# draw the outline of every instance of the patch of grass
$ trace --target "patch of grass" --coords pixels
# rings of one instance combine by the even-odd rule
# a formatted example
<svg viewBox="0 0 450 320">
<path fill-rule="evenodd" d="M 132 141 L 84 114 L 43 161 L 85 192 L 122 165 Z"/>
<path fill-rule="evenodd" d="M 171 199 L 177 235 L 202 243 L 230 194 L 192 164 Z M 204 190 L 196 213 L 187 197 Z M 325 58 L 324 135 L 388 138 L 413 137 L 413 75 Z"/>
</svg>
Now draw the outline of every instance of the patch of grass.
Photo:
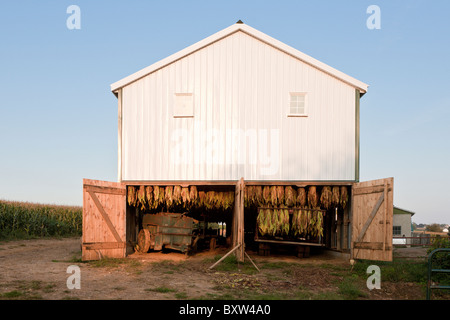
<svg viewBox="0 0 450 320">
<path fill-rule="evenodd" d="M 175 298 L 180 300 L 187 299 L 188 296 L 187 295 L 185 292 L 178 292 L 175 294 Z"/>
<path fill-rule="evenodd" d="M 80 254 L 75 254 L 71 259 L 65 260 L 55 260 L 57 259 L 52 260 L 52 262 L 56 262 L 71 263 L 88 263 L 87 261 L 83 261 L 81 257 L 80 258 Z"/>
<path fill-rule="evenodd" d="M 20 281 L 15 281 L 10 284 L 17 289 L 5 293 L 0 295 L 0 299 L 31 300 L 38 300 L 43 299 L 41 292 L 46 293 L 54 292 L 54 289 L 57 285 L 53 283 L 49 283 L 45 285 L 42 281 L 36 280 L 31 281 L 19 280 Z"/>
<path fill-rule="evenodd" d="M 262 265 L 261 263 L 260 269 L 284 269 L 291 268 L 294 264 L 281 261 L 282 262 L 264 262 Z M 295 265 L 297 265 L 296 263 Z"/>
<path fill-rule="evenodd" d="M 127 260 L 128 259 L 122 258 L 104 258 L 97 260 L 93 260 L 88 262 L 90 266 L 101 268 L 115 268 L 122 265 L 126 264 Z"/>
<path fill-rule="evenodd" d="M 162 293 L 177 292 L 175 291 L 177 290 L 166 287 L 155 287 L 157 288 L 153 288 L 145 289 L 145 291 L 155 292 Z"/>
<path fill-rule="evenodd" d="M 182 270 L 183 266 L 184 266 L 184 262 L 175 262 L 168 260 L 162 260 L 164 261 L 156 262 L 152 263 L 152 267 L 157 270 L 163 270 L 163 273 L 168 274 L 173 274 L 174 272 Z"/>
<path fill-rule="evenodd" d="M 424 260 L 411 260 L 395 259 L 391 262 L 375 261 L 358 261 L 354 267 L 353 272 L 361 277 L 367 278 L 368 274 L 366 273 L 367 269 L 370 265 L 376 265 L 380 267 L 381 281 L 398 282 L 412 282 L 422 284 L 426 284 L 427 278 L 427 262 Z"/>
<path fill-rule="evenodd" d="M 246 274 L 254 274 L 258 272 L 248 259 L 242 263 L 243 262 L 238 262 L 236 257 L 234 255 L 230 255 L 223 260 L 217 265 L 213 268 L 217 271 L 228 272 L 234 272 L 238 271 L 243 273 Z M 213 263 L 217 262 L 223 256 L 219 255 L 215 255 Z"/>
<path fill-rule="evenodd" d="M 193 298 L 193 300 L 235 300 L 236 298 L 231 294 L 227 293 L 217 294 L 207 293 L 205 295 Z"/>
<path fill-rule="evenodd" d="M 121 287 L 114 287 L 113 290 L 120 291 L 122 291 L 126 289 L 127 288 Z"/>
<path fill-rule="evenodd" d="M 117 268 L 123 266 L 130 268 L 136 268 L 142 265 L 141 264 L 140 262 L 136 260 L 127 258 L 103 258 L 103 259 L 86 262 L 90 265 L 94 267 L 103 268 Z"/>
<path fill-rule="evenodd" d="M 48 284 L 50 285 L 46 285 L 43 289 L 44 292 L 47 293 L 54 292 L 55 290 L 53 289 L 57 286 L 54 284 Z"/>
<path fill-rule="evenodd" d="M 0 295 L 0 299 L 13 300 L 39 300 L 43 299 L 41 295 L 36 293 L 31 293 L 18 290 L 13 290 Z"/>
<path fill-rule="evenodd" d="M 1 295 L 2 298 L 11 299 L 15 299 L 24 296 L 24 292 L 16 290 L 12 290 L 14 291 L 7 292 Z"/>
<path fill-rule="evenodd" d="M 338 285 L 338 293 L 345 299 L 350 300 L 354 300 L 361 297 L 365 297 L 367 296 L 362 290 L 362 288 L 361 281 L 357 275 L 351 275 L 351 276 L 344 278 Z"/>
</svg>

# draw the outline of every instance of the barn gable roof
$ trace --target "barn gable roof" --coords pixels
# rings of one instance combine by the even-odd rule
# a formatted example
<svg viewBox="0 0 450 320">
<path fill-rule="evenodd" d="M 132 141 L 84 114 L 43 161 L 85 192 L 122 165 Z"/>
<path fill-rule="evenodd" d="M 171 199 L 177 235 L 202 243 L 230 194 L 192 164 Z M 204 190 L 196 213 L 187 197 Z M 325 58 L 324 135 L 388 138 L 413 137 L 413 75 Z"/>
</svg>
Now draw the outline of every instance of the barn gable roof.
<svg viewBox="0 0 450 320">
<path fill-rule="evenodd" d="M 111 85 L 111 91 L 115 93 L 121 88 L 162 68 L 184 57 L 226 37 L 237 32 L 243 32 L 302 61 L 307 64 L 312 66 L 354 87 L 359 90 L 361 94 L 367 93 L 368 85 L 307 55 L 249 26 L 238 21 L 238 23 L 232 25 L 194 44 L 178 52 L 120 80 Z"/>
</svg>

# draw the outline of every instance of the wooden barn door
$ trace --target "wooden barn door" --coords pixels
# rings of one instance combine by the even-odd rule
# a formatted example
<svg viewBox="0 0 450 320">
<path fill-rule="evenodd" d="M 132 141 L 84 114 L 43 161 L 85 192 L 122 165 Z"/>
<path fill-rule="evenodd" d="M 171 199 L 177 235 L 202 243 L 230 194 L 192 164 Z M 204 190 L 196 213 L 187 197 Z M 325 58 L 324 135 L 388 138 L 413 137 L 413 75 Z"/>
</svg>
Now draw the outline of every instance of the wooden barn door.
<svg viewBox="0 0 450 320">
<path fill-rule="evenodd" d="M 104 257 L 121 258 L 126 256 L 126 186 L 121 183 L 83 179 L 83 209 L 82 260 L 97 260 Z"/>
<path fill-rule="evenodd" d="M 385 261 L 392 261 L 393 205 L 393 178 L 384 179 L 364 182 L 353 184 L 352 190 L 352 259 L 361 259 Z"/>
</svg>

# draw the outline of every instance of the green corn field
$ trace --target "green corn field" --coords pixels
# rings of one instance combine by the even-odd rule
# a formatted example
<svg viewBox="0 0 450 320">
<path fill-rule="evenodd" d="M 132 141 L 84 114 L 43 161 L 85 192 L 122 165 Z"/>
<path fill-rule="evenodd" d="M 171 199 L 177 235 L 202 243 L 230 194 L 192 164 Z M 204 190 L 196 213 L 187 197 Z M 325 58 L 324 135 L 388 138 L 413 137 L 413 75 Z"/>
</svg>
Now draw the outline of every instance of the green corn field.
<svg viewBox="0 0 450 320">
<path fill-rule="evenodd" d="M 59 237 L 70 236 L 80 236 L 82 232 L 82 207 L 68 206 L 50 205 L 21 202 L 6 201 L 0 200 L 0 239 L 19 238 L 51 237 L 55 236 Z"/>
</svg>

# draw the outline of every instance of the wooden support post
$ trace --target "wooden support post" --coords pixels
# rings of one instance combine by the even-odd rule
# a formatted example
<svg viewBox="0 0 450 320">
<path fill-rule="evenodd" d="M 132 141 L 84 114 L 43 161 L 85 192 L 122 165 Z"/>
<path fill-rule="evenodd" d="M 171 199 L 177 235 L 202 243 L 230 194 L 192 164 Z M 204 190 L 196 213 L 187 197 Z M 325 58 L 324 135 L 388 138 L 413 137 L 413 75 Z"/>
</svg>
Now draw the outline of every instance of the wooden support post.
<svg viewBox="0 0 450 320">
<path fill-rule="evenodd" d="M 344 209 L 343 220 L 343 240 L 342 249 L 344 250 L 348 250 L 349 248 L 349 223 L 350 225 L 349 212 L 348 207 Z"/>
<path fill-rule="evenodd" d="M 260 270 L 253 261 L 250 257 L 245 251 L 244 249 L 244 252 L 245 256 L 249 259 L 253 266 L 260 272 Z"/>
<path fill-rule="evenodd" d="M 383 236 L 383 251 L 387 250 L 386 249 L 386 244 L 387 226 L 387 221 L 388 203 L 388 188 L 387 181 L 385 181 L 384 184 L 384 214 L 383 219 L 384 223 Z"/>
<path fill-rule="evenodd" d="M 244 245 L 244 189 L 245 187 L 243 178 L 241 178 L 238 183 L 236 188 L 235 207 L 238 209 L 235 211 L 236 215 L 236 229 L 237 233 L 236 240 L 236 245 L 240 245 L 239 249 L 235 253 L 237 261 L 242 263 L 244 260 L 244 254 L 245 250 Z"/>
<path fill-rule="evenodd" d="M 336 249 L 338 250 L 342 250 L 342 216 L 339 212 L 337 207 L 336 210 L 335 208 L 336 212 L 337 222 L 336 220 L 337 228 L 336 227 L 337 233 L 336 238 L 337 240 Z"/>
</svg>

